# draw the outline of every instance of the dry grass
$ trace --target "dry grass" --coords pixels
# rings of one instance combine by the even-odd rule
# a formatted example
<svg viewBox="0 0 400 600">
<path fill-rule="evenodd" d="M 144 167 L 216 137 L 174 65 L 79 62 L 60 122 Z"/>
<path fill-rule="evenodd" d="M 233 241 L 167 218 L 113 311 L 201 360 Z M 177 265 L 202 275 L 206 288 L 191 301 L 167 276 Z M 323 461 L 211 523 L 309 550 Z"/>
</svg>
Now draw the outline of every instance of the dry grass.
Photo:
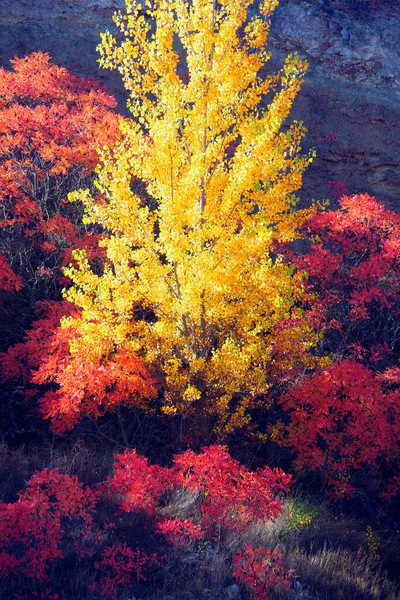
<svg viewBox="0 0 400 600">
<path fill-rule="evenodd" d="M 389 581 L 374 558 L 366 554 L 364 550 L 354 552 L 345 548 L 330 549 L 326 547 L 314 553 L 310 551 L 306 552 L 301 550 L 296 553 L 290 552 L 287 556 L 287 562 L 293 570 L 295 575 L 295 585 L 300 595 L 317 600 L 398 600 L 400 596 L 399 591 L 393 583 Z"/>
<path fill-rule="evenodd" d="M 27 454 L 24 448 L 20 447 L 16 449 L 11 449 L 4 443 L 0 443 L 0 499 L 6 502 L 10 502 L 15 501 L 18 492 L 24 489 L 26 483 L 32 476 L 35 471 L 43 468 L 43 460 L 39 454 L 35 452 Z"/>
<path fill-rule="evenodd" d="M 147 600 L 198 600 L 202 599 L 227 600 L 233 597 L 239 600 L 250 600 L 251 596 L 246 589 L 234 585 L 230 570 L 231 556 L 246 543 L 272 548 L 278 547 L 285 553 L 287 565 L 293 571 L 293 588 L 287 593 L 278 594 L 276 598 L 296 600 L 400 600 L 399 588 L 388 579 L 374 553 L 369 549 L 365 521 L 347 518 L 339 518 L 332 515 L 327 505 L 314 506 L 300 499 L 288 498 L 285 502 L 285 508 L 282 517 L 276 521 L 256 524 L 239 534 L 230 533 L 221 536 L 210 544 L 199 544 L 186 552 L 180 551 L 169 552 L 159 578 L 164 584 L 143 597 Z M 169 504 L 168 511 L 179 513 L 180 518 L 189 518 L 192 507 L 190 497 L 179 493 Z"/>
</svg>

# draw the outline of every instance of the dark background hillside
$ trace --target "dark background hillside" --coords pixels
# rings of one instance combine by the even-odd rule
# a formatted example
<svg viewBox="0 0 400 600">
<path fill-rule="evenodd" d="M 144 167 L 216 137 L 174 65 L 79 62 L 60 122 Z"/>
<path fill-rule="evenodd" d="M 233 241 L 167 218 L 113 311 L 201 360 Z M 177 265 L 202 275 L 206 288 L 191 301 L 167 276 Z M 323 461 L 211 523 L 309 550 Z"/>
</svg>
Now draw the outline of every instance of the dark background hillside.
<svg viewBox="0 0 400 600">
<path fill-rule="evenodd" d="M 290 51 L 297 51 L 310 62 L 308 74 L 291 117 L 304 120 L 309 132 L 306 143 L 317 149 L 317 158 L 305 176 L 303 198 L 335 198 L 342 190 L 350 193 L 367 192 L 384 201 L 388 208 L 399 210 L 400 180 L 400 53 L 398 45 L 400 37 L 400 3 L 396 0 L 282 0 L 274 15 L 270 40 L 274 63 L 279 64 Z M 96 64 L 96 49 L 101 31 L 110 26 L 112 13 L 125 4 L 123 0 L 0 0 L 0 66 L 8 66 L 11 58 L 39 50 L 49 52 L 55 61 L 75 73 L 100 79 L 117 96 L 122 110 L 126 98 L 118 74 L 100 70 Z"/>
</svg>

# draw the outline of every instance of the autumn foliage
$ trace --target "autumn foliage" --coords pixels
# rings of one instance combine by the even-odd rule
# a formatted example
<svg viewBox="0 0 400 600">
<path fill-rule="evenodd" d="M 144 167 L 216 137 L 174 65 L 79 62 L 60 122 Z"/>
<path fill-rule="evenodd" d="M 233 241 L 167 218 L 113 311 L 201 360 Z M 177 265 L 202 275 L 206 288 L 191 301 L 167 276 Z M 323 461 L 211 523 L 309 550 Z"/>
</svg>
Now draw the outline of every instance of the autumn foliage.
<svg viewBox="0 0 400 600">
<path fill-rule="evenodd" d="M 364 466 L 370 468 L 377 464 L 378 458 L 395 456 L 400 438 L 400 395 L 398 391 L 385 392 L 380 383 L 371 370 L 363 366 L 353 359 L 349 359 L 334 364 L 321 372 L 317 372 L 289 390 L 280 400 L 291 421 L 286 428 L 282 441 L 289 445 L 296 457 L 294 463 L 296 467 L 302 471 L 320 471 L 331 487 L 335 497 L 349 496 L 353 490 L 350 481 L 354 472 Z"/>
<path fill-rule="evenodd" d="M 317 214 L 305 224 L 305 231 L 313 241 L 310 251 L 296 259 L 297 266 L 308 273 L 307 288 L 311 294 L 309 309 L 318 327 L 325 332 L 325 348 L 346 357 L 352 352 L 374 363 L 385 357 L 390 360 L 390 353 L 396 348 L 399 310 L 400 276 L 400 218 L 398 214 L 388 210 L 373 198 L 365 194 L 342 198 L 337 211 L 328 211 Z M 332 346 L 326 345 L 332 339 Z"/>
<path fill-rule="evenodd" d="M 0 256 L 0 290 L 9 291 L 18 291 L 23 287 L 22 281 L 22 277 L 15 274 L 10 266 L 7 262 L 4 256 Z"/>
<path fill-rule="evenodd" d="M 64 560 L 78 561 L 92 572 L 93 581 L 90 588 L 106 599 L 116 598 L 124 589 L 130 589 L 139 581 L 145 581 L 147 570 L 161 567 L 163 558 L 160 554 L 127 544 L 125 530 L 116 528 L 117 514 L 115 510 L 111 521 L 102 519 L 100 508 L 105 501 L 124 513 L 136 513 L 147 521 L 148 531 L 161 537 L 180 552 L 185 552 L 206 536 L 212 544 L 215 533 L 243 530 L 248 524 L 278 518 L 283 506 L 275 496 L 288 490 L 291 477 L 278 470 L 266 468 L 251 472 L 231 457 L 224 447 L 214 446 L 205 449 L 198 455 L 188 451 L 176 456 L 172 468 L 150 465 L 147 459 L 131 449 L 116 457 L 114 474 L 106 484 L 92 489 L 83 486 L 75 476 L 64 475 L 56 469 L 47 469 L 35 474 L 15 503 L 0 504 L 0 575 L 8 578 L 11 586 L 23 577 L 25 589 L 41 589 L 42 597 L 55 592 L 52 573 L 61 568 Z M 165 498 L 180 489 L 191 495 L 193 518 L 182 519 L 165 511 Z M 274 571 L 279 575 L 279 557 L 274 553 L 272 557 Z"/>
<path fill-rule="evenodd" d="M 113 494 L 120 498 L 120 503 L 121 509 L 127 512 L 142 510 L 149 515 L 153 515 L 155 512 L 161 497 L 167 489 L 172 488 L 174 481 L 168 468 L 161 467 L 157 465 L 150 465 L 145 457 L 141 456 L 134 450 L 128 451 L 127 449 L 124 454 L 116 456 L 116 462 L 114 466 L 115 471 L 113 477 L 109 479 L 109 484 Z"/>
<path fill-rule="evenodd" d="M 238 530 L 246 528 L 252 521 L 261 521 L 265 519 L 275 519 L 281 514 L 282 504 L 275 497 L 281 492 L 287 492 L 289 488 L 291 477 L 280 470 L 267 467 L 251 472 L 237 461 L 231 458 L 226 449 L 220 446 L 205 447 L 199 455 L 189 450 L 175 457 L 174 465 L 178 484 L 197 497 L 197 505 L 202 515 L 201 523 L 206 531 L 212 532 L 216 525 L 232 530 Z"/>
<path fill-rule="evenodd" d="M 95 82 L 72 75 L 63 68 L 52 64 L 48 55 L 38 52 L 13 61 L 13 71 L 0 69 L 0 202 L 2 218 L 0 224 L 2 231 L 0 251 L 6 258 L 15 273 L 22 277 L 25 285 L 32 291 L 45 279 L 48 294 L 55 296 L 54 279 L 62 275 L 60 270 L 71 258 L 70 249 L 79 247 L 96 248 L 98 237 L 91 238 L 81 224 L 81 211 L 68 205 L 67 194 L 73 187 L 90 184 L 97 161 L 97 149 L 114 143 L 118 135 L 118 117 L 113 110 L 116 105 L 116 101 Z M 2 262 L 0 276 L 2 280 L 5 266 Z"/>
<path fill-rule="evenodd" d="M 251 545 L 247 544 L 243 550 L 237 552 L 233 558 L 233 576 L 240 582 L 245 583 L 248 588 L 254 595 L 254 600 L 270 600 L 273 596 L 274 591 L 290 590 L 291 584 L 291 576 L 284 564 L 283 555 L 277 550 L 272 550 L 260 547 L 255 549 Z"/>
<path fill-rule="evenodd" d="M 126 543 L 122 544 L 108 546 L 104 549 L 102 559 L 94 565 L 101 575 L 99 581 L 92 585 L 92 589 L 99 590 L 101 598 L 109 599 L 116 598 L 119 591 L 125 586 L 132 587 L 133 580 L 146 580 L 145 573 L 148 567 L 158 563 L 156 554 L 149 555 L 140 549 L 132 549 Z"/>
<path fill-rule="evenodd" d="M 227 578 L 238 583 L 255 600 L 268 600 L 291 589 L 292 575 L 280 546 L 290 555 L 290 524 L 271 548 L 247 542 L 283 516 L 283 497 L 290 489 L 294 471 L 300 486 L 306 481 L 343 507 L 359 487 L 378 501 L 392 502 L 400 490 L 400 369 L 399 365 L 400 217 L 367 194 L 346 196 L 344 181 L 329 185 L 339 204 L 338 210 L 296 209 L 303 173 L 315 153 L 302 154 L 303 123 L 288 120 L 308 65 L 296 55 L 289 55 L 279 71 L 271 72 L 266 44 L 276 0 L 262 0 L 254 10 L 251 0 L 147 0 L 144 7 L 130 0 L 113 18 L 120 37 L 104 32 L 99 47 L 101 66 L 120 71 L 129 97 L 130 120 L 115 114 L 115 101 L 98 83 L 72 75 L 39 52 L 12 62 L 13 70 L 0 69 L 0 298 L 5 332 L 0 372 L 5 383 L 0 418 L 6 413 L 18 438 L 30 449 L 49 443 L 51 464 L 59 467 L 52 449 L 88 432 L 94 446 L 86 487 L 75 477 L 75 456 L 67 468 L 46 468 L 26 477 L 26 489 L 0 503 L 0 593 L 19 600 L 67 597 L 63 585 L 72 569 L 79 573 L 76 582 L 86 573 L 86 596 L 114 600 L 144 591 L 147 578 L 157 580 L 164 565 L 190 564 L 190 557 L 223 555 Z M 30 431 L 19 428 L 13 407 L 25 397 L 22 413 L 37 402 L 37 414 L 51 424 L 31 425 L 32 411 L 19 417 Z M 127 437 L 121 417 L 137 420 Z M 107 467 L 100 476 L 96 466 L 102 459 Z M 117 419 L 122 439 L 114 437 Z M 332 133 L 319 141 L 332 143 Z M 378 1 L 364 1 L 371 9 Z"/>
<path fill-rule="evenodd" d="M 72 541 L 77 551 L 83 546 L 90 531 L 96 499 L 92 491 L 82 486 L 75 477 L 70 477 L 55 470 L 45 469 L 32 478 L 26 490 L 19 495 L 18 501 L 12 504 L 0 504 L 0 576 L 17 576 L 20 572 L 26 577 L 42 581 L 49 579 L 49 568 L 55 560 L 64 557 L 63 546 L 68 538 Z"/>
<path fill-rule="evenodd" d="M 280 430 L 280 442 L 289 446 L 295 455 L 294 465 L 302 472 L 311 471 L 319 472 L 335 498 L 351 495 L 354 490 L 351 481 L 356 471 L 362 468 L 376 469 L 383 460 L 396 469 L 400 436 L 399 408 L 400 402 L 398 387 L 400 381 L 397 363 L 399 317 L 400 267 L 400 216 L 386 209 L 373 198 L 365 194 L 341 198 L 338 210 L 319 213 L 305 223 L 304 229 L 312 241 L 310 250 L 299 256 L 291 256 L 298 268 L 308 273 L 305 283 L 306 292 L 302 299 L 303 310 L 315 327 L 324 333 L 319 351 L 329 357 L 333 364 L 324 369 L 298 379 L 279 400 L 289 418 L 289 423 Z"/>
<path fill-rule="evenodd" d="M 72 428 L 85 417 L 97 418 L 107 411 L 113 411 L 122 404 L 143 407 L 146 400 L 156 394 L 153 380 L 136 355 L 125 350 L 119 350 L 108 360 L 103 358 L 101 352 L 89 358 L 85 352 L 71 353 L 69 348 L 80 335 L 73 327 L 69 326 L 66 316 L 79 315 L 79 311 L 66 301 L 38 303 L 38 307 L 41 317 L 33 323 L 26 335 L 26 340 L 11 347 L 2 357 L 1 371 L 3 376 L 8 382 L 25 382 L 28 395 L 38 397 L 42 416 L 51 420 L 52 428 L 58 434 Z M 53 383 L 51 387 L 47 385 L 49 381 Z"/>
<path fill-rule="evenodd" d="M 201 533 L 212 537 L 217 527 L 228 531 L 245 529 L 250 523 L 270 519 L 276 519 L 282 511 L 282 505 L 275 495 L 289 490 L 291 477 L 280 470 L 267 467 L 252 472 L 231 457 L 223 446 L 210 446 L 198 454 L 188 450 L 174 457 L 174 463 L 171 468 L 149 465 L 146 459 L 133 450 L 117 456 L 114 476 L 107 481 L 112 495 L 118 498 L 121 509 L 127 512 L 142 510 L 150 516 L 155 516 L 160 509 L 163 495 L 178 488 L 185 490 L 192 496 L 195 510 L 198 514 L 197 522 L 183 521 L 175 518 L 166 520 L 158 516 L 159 521 L 158 530 L 175 544 L 201 537 Z"/>
<path fill-rule="evenodd" d="M 100 65 L 121 71 L 133 118 L 123 125 L 124 139 L 111 151 L 102 153 L 95 185 L 106 200 L 99 203 L 89 188 L 71 195 L 85 206 L 84 223 L 105 227 L 111 236 L 101 243 L 108 253 L 103 273 L 99 275 L 84 252 L 75 254 L 77 265 L 65 271 L 73 283 L 64 296 L 83 311 L 67 321 L 80 335 L 71 345 L 71 351 L 98 362 L 100 352 L 107 365 L 122 348 L 128 355 L 137 354 L 157 383 L 162 413 L 185 418 L 194 435 L 205 441 L 219 440 L 248 424 L 253 400 L 265 396 L 269 386 L 267 370 L 275 340 L 275 325 L 288 318 L 297 299 L 290 266 L 273 253 L 273 241 L 290 241 L 298 237 L 297 228 L 311 211 L 294 210 L 303 173 L 313 154 L 300 154 L 304 125 L 294 121 L 286 130 L 282 128 L 303 79 L 307 64 L 295 55 L 288 56 L 281 71 L 267 75 L 269 54 L 264 51 L 275 1 L 261 2 L 258 15 L 248 19 L 249 0 L 238 3 L 180 0 L 174 3 L 149 3 L 147 17 L 151 17 L 154 27 L 134 2 L 128 1 L 126 13 L 117 13 L 114 20 L 122 35 L 120 43 L 109 31 L 102 35 Z M 183 77 L 173 39 L 180 39 L 184 48 L 187 76 Z M 261 110 L 260 101 L 267 94 L 272 95 L 269 106 Z M 141 195 L 134 186 L 137 181 L 142 183 Z"/>
</svg>

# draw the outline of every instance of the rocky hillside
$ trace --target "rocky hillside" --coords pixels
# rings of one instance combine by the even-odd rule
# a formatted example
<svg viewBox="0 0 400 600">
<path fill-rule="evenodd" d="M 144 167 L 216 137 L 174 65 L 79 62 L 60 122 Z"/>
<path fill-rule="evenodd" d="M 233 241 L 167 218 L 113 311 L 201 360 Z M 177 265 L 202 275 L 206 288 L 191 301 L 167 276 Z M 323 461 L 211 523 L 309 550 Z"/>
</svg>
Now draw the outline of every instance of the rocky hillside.
<svg viewBox="0 0 400 600">
<path fill-rule="evenodd" d="M 304 197 L 322 199 L 335 196 L 345 189 L 348 193 L 367 192 L 384 201 L 389 208 L 400 210 L 400 51 L 398 43 L 400 36 L 400 0 L 282 0 L 274 15 L 270 43 L 274 53 L 273 61 L 278 66 L 288 52 L 297 51 L 308 60 L 310 65 L 306 80 L 292 116 L 304 121 L 309 131 L 306 144 L 317 149 L 317 157 L 307 173 L 304 184 Z M 55 61 L 73 72 L 98 78 L 110 88 L 124 106 L 124 91 L 117 74 L 99 70 L 96 64 L 96 48 L 99 38 L 99 32 L 110 26 L 112 12 L 125 5 L 123 0 L 6 0 L 0 2 L 1 66 L 7 66 L 14 55 L 23 56 L 35 50 L 49 51 Z"/>
</svg>

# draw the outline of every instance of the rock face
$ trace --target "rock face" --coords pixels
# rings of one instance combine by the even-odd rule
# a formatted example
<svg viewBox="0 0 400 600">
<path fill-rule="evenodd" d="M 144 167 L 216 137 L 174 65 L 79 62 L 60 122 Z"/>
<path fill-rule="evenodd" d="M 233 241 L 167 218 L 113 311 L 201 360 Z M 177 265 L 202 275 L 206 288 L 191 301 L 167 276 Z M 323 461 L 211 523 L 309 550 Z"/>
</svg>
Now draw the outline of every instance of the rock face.
<svg viewBox="0 0 400 600">
<path fill-rule="evenodd" d="M 115 10 L 123 8 L 125 4 L 124 0 L 12 0 L 3 0 L 0 9 L 0 14 L 3 20 L 11 23 L 20 22 L 25 20 L 50 21 L 54 19 L 88 23 L 95 23 L 110 19 L 110 17 Z"/>
<path fill-rule="evenodd" d="M 305 122 L 309 132 L 303 145 L 316 148 L 317 157 L 305 176 L 302 198 L 333 198 L 344 190 L 350 193 L 367 192 L 384 201 L 389 208 L 400 210 L 400 46 L 400 0 L 281 0 L 275 12 L 269 41 L 273 54 L 273 65 L 280 66 L 288 52 L 296 51 L 309 62 L 309 70 L 291 116 Z M 125 6 L 124 0 L 0 0 L 0 35 L 1 43 L 0 66 L 8 66 L 11 58 L 39 50 L 49 52 L 55 62 L 76 73 L 94 76 L 108 86 L 118 99 L 123 111 L 125 94 L 118 74 L 98 69 L 96 49 L 101 31 L 112 27 L 111 16 L 114 11 Z"/>
<path fill-rule="evenodd" d="M 282 0 L 275 14 L 271 36 L 271 43 L 281 57 L 289 52 L 297 51 L 309 61 L 309 70 L 296 106 L 296 116 L 304 121 L 309 131 L 309 142 L 317 151 L 317 156 L 305 179 L 305 195 L 318 198 L 335 196 L 344 188 L 350 193 L 368 192 L 380 199 L 390 208 L 400 211 L 400 51 L 398 43 L 400 36 L 400 3 L 395 0 Z"/>
</svg>

